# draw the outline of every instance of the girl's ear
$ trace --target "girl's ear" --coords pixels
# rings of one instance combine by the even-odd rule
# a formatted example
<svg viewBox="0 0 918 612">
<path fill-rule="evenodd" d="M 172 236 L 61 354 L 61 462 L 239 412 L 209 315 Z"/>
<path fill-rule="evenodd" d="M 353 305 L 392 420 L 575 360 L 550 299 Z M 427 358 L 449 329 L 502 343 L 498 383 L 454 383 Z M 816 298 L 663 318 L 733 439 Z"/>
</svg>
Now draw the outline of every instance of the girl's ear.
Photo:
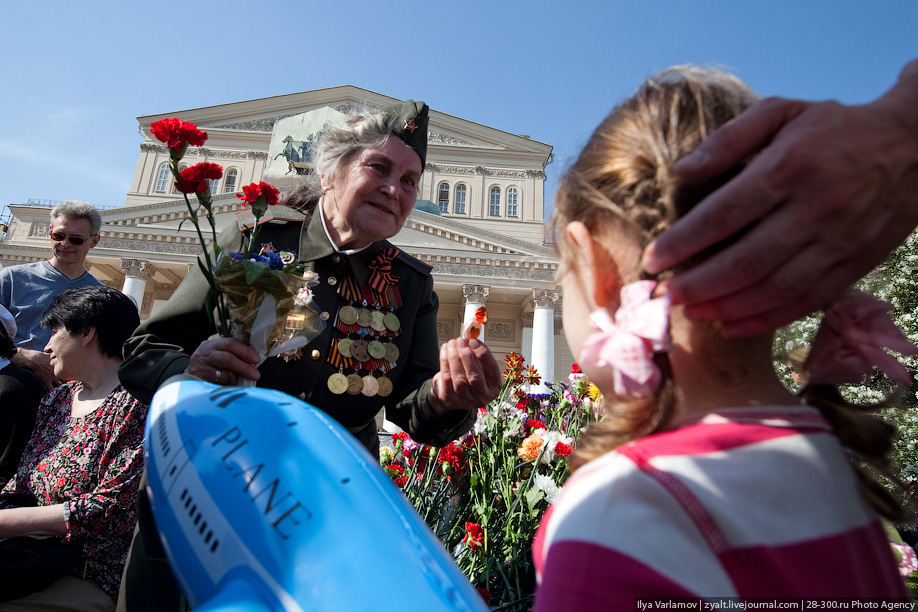
<svg viewBox="0 0 918 612">
<path fill-rule="evenodd" d="M 581 221 L 573 221 L 567 224 L 566 230 L 575 246 L 578 253 L 578 262 L 581 279 L 586 290 L 590 292 L 595 306 L 606 307 L 612 306 L 617 307 L 618 296 L 622 285 L 619 269 L 612 256 L 600 243 L 595 240 L 586 226 Z"/>
<path fill-rule="evenodd" d="M 83 337 L 81 343 L 84 346 L 86 346 L 92 342 L 92 340 L 96 338 L 97 334 L 95 327 L 89 327 L 83 331 Z"/>
</svg>

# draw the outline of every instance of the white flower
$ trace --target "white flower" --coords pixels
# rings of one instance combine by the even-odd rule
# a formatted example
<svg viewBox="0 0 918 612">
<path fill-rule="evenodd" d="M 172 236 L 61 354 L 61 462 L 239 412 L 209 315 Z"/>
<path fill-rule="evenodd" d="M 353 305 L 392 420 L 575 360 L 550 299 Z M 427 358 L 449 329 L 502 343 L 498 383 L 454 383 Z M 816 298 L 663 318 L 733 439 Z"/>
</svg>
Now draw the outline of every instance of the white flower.
<svg viewBox="0 0 918 612">
<path fill-rule="evenodd" d="M 561 442 L 568 445 L 572 445 L 574 439 L 564 435 L 557 431 L 547 431 L 538 435 L 544 440 L 545 450 L 542 456 L 541 463 L 545 464 L 549 464 L 556 460 L 558 456 L 554 451 L 557 443 Z"/>
<path fill-rule="evenodd" d="M 554 503 L 560 493 L 560 488 L 551 477 L 540 474 L 535 474 L 533 480 L 533 486 L 545 493 L 546 499 L 549 503 Z"/>
</svg>

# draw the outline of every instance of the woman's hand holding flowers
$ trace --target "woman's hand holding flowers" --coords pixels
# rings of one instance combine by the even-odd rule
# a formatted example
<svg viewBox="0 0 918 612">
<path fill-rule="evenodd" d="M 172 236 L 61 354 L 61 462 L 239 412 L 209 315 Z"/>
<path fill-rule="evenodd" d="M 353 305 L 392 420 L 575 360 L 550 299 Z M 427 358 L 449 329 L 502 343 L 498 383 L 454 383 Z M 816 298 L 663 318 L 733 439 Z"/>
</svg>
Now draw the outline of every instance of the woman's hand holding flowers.
<svg viewBox="0 0 918 612">
<path fill-rule="evenodd" d="M 434 377 L 432 386 L 428 398 L 433 409 L 442 417 L 449 417 L 452 411 L 471 410 L 486 405 L 499 394 L 502 384 L 502 376 L 497 363 L 487 346 L 476 339 L 468 340 L 460 338 L 450 340 L 440 348 L 440 370 Z"/>
<path fill-rule="evenodd" d="M 186 373 L 193 375 L 203 380 L 223 385 L 236 385 L 240 378 L 256 381 L 260 378 L 260 372 L 256 369 L 262 357 L 252 348 L 233 338 L 219 338 L 202 342 L 192 355 Z"/>
</svg>

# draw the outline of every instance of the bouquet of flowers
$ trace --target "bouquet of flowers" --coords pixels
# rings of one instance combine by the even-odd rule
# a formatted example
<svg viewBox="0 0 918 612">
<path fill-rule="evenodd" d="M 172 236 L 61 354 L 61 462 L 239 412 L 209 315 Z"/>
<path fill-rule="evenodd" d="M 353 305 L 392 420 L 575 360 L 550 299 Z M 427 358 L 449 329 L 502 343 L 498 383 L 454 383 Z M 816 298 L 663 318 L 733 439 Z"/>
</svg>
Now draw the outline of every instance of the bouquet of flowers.
<svg viewBox="0 0 918 612">
<path fill-rule="evenodd" d="M 295 262 L 293 254 L 275 251 L 271 245 L 265 245 L 252 252 L 259 229 L 259 222 L 270 206 L 277 204 L 279 191 L 269 184 L 262 182 L 246 185 L 237 197 L 251 208 L 255 221 L 244 243 L 243 252 L 224 252 L 217 242 L 210 181 L 222 178 L 223 167 L 206 161 L 180 170 L 179 164 L 189 145 L 202 146 L 208 135 L 192 123 L 175 118 L 166 118 L 151 124 L 151 131 L 154 137 L 167 144 L 170 152 L 170 167 L 175 180 L 175 188 L 182 193 L 189 212 L 188 220 L 194 225 L 203 248 L 203 261 L 199 259 L 198 263 L 209 285 L 207 308 L 208 315 L 221 336 L 234 337 L 252 347 L 264 357 L 279 355 L 294 355 L 323 330 L 325 325 L 313 300 L 310 288 L 318 283 L 316 275 Z M 206 247 L 206 241 L 199 222 L 201 216 L 205 216 L 210 226 L 210 235 L 213 257 Z M 195 208 L 188 197 L 193 192 L 198 202 Z"/>
<path fill-rule="evenodd" d="M 502 393 L 487 407 L 479 409 L 478 419 L 469 434 L 441 449 L 418 444 L 404 433 L 393 434 L 394 447 L 381 447 L 380 463 L 455 558 L 461 569 L 495 610 L 530 610 L 535 586 L 531 547 L 535 532 L 548 505 L 556 498 L 569 470 L 564 457 L 570 455 L 579 436 L 599 415 L 599 390 L 586 379 L 575 363 L 567 382 L 549 384 L 550 393 L 539 395 L 526 393 L 528 386 L 539 384 L 539 376 L 533 367 L 526 367 L 522 357 L 512 353 L 505 358 L 507 365 Z"/>
</svg>

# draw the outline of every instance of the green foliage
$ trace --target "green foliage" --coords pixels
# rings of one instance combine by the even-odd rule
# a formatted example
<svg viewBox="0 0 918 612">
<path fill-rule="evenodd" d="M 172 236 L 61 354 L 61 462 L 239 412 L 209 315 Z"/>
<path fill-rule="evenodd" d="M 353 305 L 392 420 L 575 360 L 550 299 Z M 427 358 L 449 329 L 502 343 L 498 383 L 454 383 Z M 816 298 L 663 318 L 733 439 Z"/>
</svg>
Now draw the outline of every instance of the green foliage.
<svg viewBox="0 0 918 612">
<path fill-rule="evenodd" d="M 857 288 L 892 304 L 891 317 L 912 343 L 918 344 L 918 252 L 918 232 L 915 232 L 879 266 L 857 284 Z M 896 426 L 899 432 L 892 455 L 904 479 L 918 478 L 918 390 L 918 384 L 913 384 L 898 390 L 901 394 L 897 401 L 900 408 L 883 410 L 881 416 Z M 788 388 L 795 389 L 786 367 L 786 353 L 797 346 L 809 346 L 819 324 L 821 312 L 795 322 L 776 333 L 774 348 L 776 368 Z M 840 390 L 849 402 L 861 404 L 875 404 L 897 390 L 896 386 L 880 373 L 876 372 L 860 385 L 846 385 Z M 914 376 L 918 375 L 918 356 L 900 356 L 900 360 Z"/>
</svg>

